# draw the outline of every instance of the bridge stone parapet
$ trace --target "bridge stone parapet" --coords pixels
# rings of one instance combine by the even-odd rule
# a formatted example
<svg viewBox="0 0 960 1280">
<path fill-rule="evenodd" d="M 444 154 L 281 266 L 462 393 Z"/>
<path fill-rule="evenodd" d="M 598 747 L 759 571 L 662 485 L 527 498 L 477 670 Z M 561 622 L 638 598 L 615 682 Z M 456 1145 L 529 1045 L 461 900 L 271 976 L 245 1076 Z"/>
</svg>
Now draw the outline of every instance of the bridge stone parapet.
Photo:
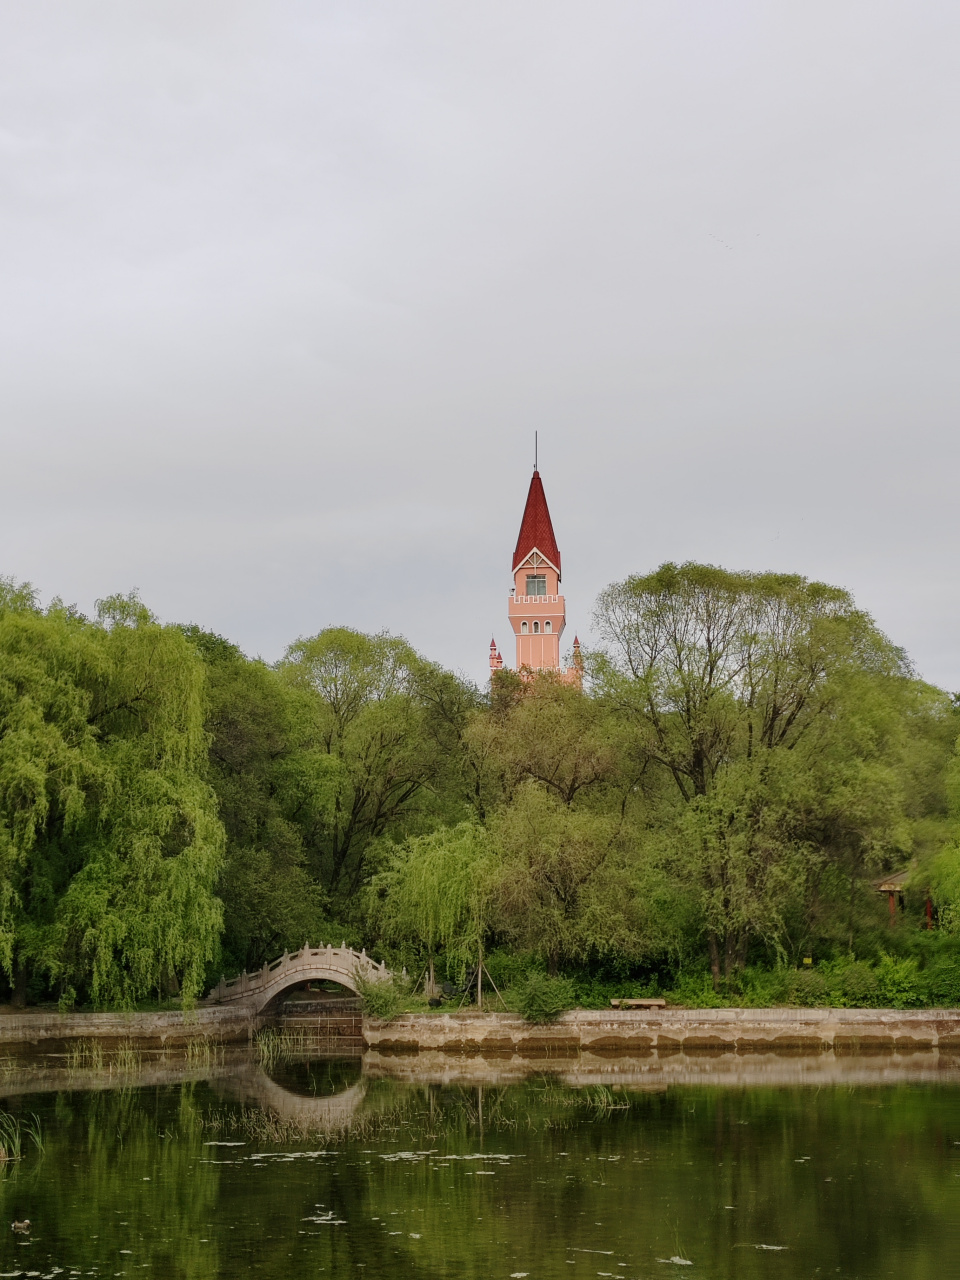
<svg viewBox="0 0 960 1280">
<path fill-rule="evenodd" d="M 359 996 L 361 982 L 388 981 L 392 976 L 383 962 L 377 963 L 362 950 L 358 952 L 342 943 L 339 949 L 329 944 L 312 947 L 307 943 L 296 953 L 287 953 L 252 974 L 246 972 L 233 979 L 222 978 L 203 1003 L 210 1005 L 233 1003 L 241 1004 L 259 1013 L 280 993 L 291 986 L 310 981 L 334 981 Z"/>
</svg>

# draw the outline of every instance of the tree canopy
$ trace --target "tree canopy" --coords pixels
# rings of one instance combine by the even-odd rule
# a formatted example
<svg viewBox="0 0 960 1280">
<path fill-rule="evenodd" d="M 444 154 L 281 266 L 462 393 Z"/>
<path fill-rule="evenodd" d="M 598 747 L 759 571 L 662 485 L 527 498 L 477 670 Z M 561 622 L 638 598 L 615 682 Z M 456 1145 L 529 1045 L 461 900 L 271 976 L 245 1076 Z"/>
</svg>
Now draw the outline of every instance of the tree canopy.
<svg viewBox="0 0 960 1280">
<path fill-rule="evenodd" d="M 221 973 L 258 968 L 283 950 L 336 935 L 380 950 L 395 965 L 444 959 L 455 967 L 491 951 L 555 974 L 633 974 L 655 983 L 704 972 L 717 988 L 736 982 L 748 964 L 795 965 L 801 956 L 878 958 L 928 923 L 922 906 L 929 890 L 944 938 L 960 928 L 960 717 L 955 699 L 919 680 L 905 657 L 842 590 L 793 575 L 730 572 L 710 565 L 666 565 L 607 587 L 596 605 L 597 648 L 585 654 L 585 687 L 503 670 L 485 692 L 422 657 L 401 637 L 334 627 L 295 642 L 275 665 L 249 658 L 227 640 L 195 625 L 162 625 L 134 594 L 105 599 L 92 620 L 57 600 L 44 609 L 30 586 L 0 580 L 0 970 L 15 996 L 122 1006 L 180 991 L 188 1003 Z M 908 868 L 905 922 L 891 924 L 876 884 L 886 872 Z"/>
</svg>

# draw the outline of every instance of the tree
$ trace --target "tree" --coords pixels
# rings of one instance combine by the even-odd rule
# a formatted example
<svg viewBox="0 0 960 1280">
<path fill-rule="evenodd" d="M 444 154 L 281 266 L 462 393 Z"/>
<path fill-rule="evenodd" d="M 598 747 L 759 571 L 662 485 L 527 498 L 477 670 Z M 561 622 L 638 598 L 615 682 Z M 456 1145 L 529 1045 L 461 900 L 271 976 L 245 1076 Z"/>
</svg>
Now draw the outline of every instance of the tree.
<svg viewBox="0 0 960 1280">
<path fill-rule="evenodd" d="M 875 865 L 903 850 L 903 812 L 897 768 L 902 740 L 897 701 L 912 675 L 906 661 L 844 591 L 792 575 L 731 573 L 710 566 L 665 564 L 653 574 L 612 585 L 600 597 L 595 621 L 606 648 L 593 662 L 602 696 L 634 733 L 631 750 L 638 773 L 652 768 L 649 787 L 669 778 L 674 799 L 675 873 L 689 884 L 699 900 L 715 983 L 743 965 L 750 938 L 759 936 L 776 949 L 782 945 L 789 903 L 803 899 L 824 857 L 837 859 L 843 850 Z"/>
<path fill-rule="evenodd" d="M 246 658 L 236 646 L 193 625 L 181 628 L 205 662 L 207 677 L 206 727 L 209 737 L 209 774 L 226 834 L 225 858 L 217 890 L 224 904 L 223 964 L 226 971 L 255 970 L 282 952 L 321 938 L 327 917 L 326 896 L 320 883 L 309 873 L 301 828 L 291 815 L 309 813 L 309 821 L 319 820 L 332 809 L 333 787 L 330 757 L 301 749 L 304 730 L 303 697 L 266 664 Z"/>
<path fill-rule="evenodd" d="M 501 796 L 509 801 L 524 780 L 536 781 L 567 806 L 613 781 L 618 772 L 618 724 L 603 705 L 578 689 L 559 680 L 548 671 L 525 681 L 515 682 L 511 698 L 496 698 L 488 714 L 474 717 L 465 735 L 477 759 L 483 761 L 487 775 L 497 775 Z"/>
<path fill-rule="evenodd" d="M 442 794 L 444 780 L 450 777 L 449 737 L 437 712 L 436 670 L 423 662 L 404 640 L 386 635 L 367 636 L 346 628 L 335 628 L 291 646 L 279 670 L 291 687 L 305 695 L 303 750 L 327 757 L 333 803 L 319 811 L 307 801 L 292 814 L 303 832 L 311 868 L 330 893 L 346 900 L 357 892 L 365 878 L 367 849 L 372 841 L 388 833 L 400 836 L 450 815 Z M 424 694 L 425 683 L 435 691 L 431 698 Z"/>
<path fill-rule="evenodd" d="M 428 968 L 428 989 L 434 988 L 434 961 L 439 950 L 455 960 L 472 959 L 480 955 L 489 919 L 492 887 L 496 876 L 496 863 L 485 828 L 470 820 L 423 836 L 411 837 L 391 849 L 386 866 L 371 879 L 368 892 L 371 917 L 385 939 L 400 943 L 416 942 L 425 956 Z"/>
<path fill-rule="evenodd" d="M 6 585 L 0 595 L 0 962 L 24 998 L 29 967 L 46 975 L 65 991 L 81 986 L 98 1003 L 126 1005 L 179 981 L 187 1004 L 195 997 L 217 945 L 222 909 L 213 892 L 223 853 L 223 831 L 205 775 L 204 678 L 202 666 L 177 628 L 162 627 L 134 595 L 101 601 L 95 624 L 56 601 L 43 613 L 32 595 Z"/>
<path fill-rule="evenodd" d="M 490 839 L 499 856 L 499 872 L 494 897 L 496 924 L 516 945 L 541 957 L 553 975 L 565 964 L 581 963 L 591 956 L 619 954 L 635 959 L 653 947 L 653 931 L 646 919 L 619 814 L 567 806 L 556 792 L 531 779 L 520 786 L 510 803 L 501 807 L 490 820 Z"/>
</svg>

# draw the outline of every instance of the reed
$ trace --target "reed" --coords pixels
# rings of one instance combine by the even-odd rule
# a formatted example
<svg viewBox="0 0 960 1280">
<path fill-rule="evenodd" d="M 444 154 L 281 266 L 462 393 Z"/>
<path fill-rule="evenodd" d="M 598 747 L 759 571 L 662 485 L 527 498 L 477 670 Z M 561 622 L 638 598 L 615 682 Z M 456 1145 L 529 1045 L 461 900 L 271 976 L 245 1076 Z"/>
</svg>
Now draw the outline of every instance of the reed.
<svg viewBox="0 0 960 1280">
<path fill-rule="evenodd" d="M 132 1042 L 125 1042 L 118 1046 L 111 1057 L 110 1066 L 111 1073 L 115 1068 L 118 1072 L 131 1072 L 139 1070 L 142 1064 L 142 1058 L 139 1051 Z"/>
<path fill-rule="evenodd" d="M 72 1070 L 103 1070 L 105 1063 L 103 1047 L 99 1041 L 79 1039 L 69 1048 L 66 1055 L 66 1066 Z"/>
<path fill-rule="evenodd" d="M 27 1116 L 19 1116 L 9 1112 L 0 1111 L 0 1164 L 4 1165 L 13 1161 L 18 1161 L 23 1157 L 25 1145 L 32 1144 L 37 1151 L 42 1154 L 44 1147 L 39 1118 L 34 1114 Z"/>
<path fill-rule="evenodd" d="M 268 1027 L 257 1033 L 256 1046 L 259 1065 L 268 1071 L 280 1063 L 308 1054 L 313 1046 L 304 1028 L 299 1028 L 279 1030 Z"/>
<path fill-rule="evenodd" d="M 187 1042 L 185 1049 L 185 1055 L 187 1064 L 193 1067 L 208 1067 L 222 1063 L 224 1056 L 224 1049 L 222 1044 L 204 1039 L 192 1039 Z"/>
</svg>

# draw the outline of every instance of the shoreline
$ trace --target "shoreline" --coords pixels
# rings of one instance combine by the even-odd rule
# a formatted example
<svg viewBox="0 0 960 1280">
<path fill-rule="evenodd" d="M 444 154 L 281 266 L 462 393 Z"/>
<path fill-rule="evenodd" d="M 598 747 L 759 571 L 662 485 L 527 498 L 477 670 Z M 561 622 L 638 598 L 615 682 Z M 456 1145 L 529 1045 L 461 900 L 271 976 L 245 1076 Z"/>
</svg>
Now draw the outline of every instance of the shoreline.
<svg viewBox="0 0 960 1280">
<path fill-rule="evenodd" d="M 407 1055 L 430 1050 L 451 1054 L 529 1058 L 577 1057 L 583 1051 L 600 1057 L 653 1052 L 757 1052 L 852 1053 L 927 1050 L 932 1049 L 960 1053 L 960 1009 L 892 1010 L 777 1007 L 766 1009 L 659 1009 L 569 1012 L 550 1024 L 534 1025 L 513 1014 L 470 1011 L 429 1016 L 404 1014 L 387 1023 L 364 1017 L 364 1039 L 369 1049 L 385 1054 Z"/>
<path fill-rule="evenodd" d="M 596 1057 L 647 1054 L 730 1052 L 849 1053 L 937 1050 L 960 1054 L 960 1009 L 719 1008 L 721 1009 L 662 1008 L 656 1010 L 574 1010 L 547 1024 L 530 1024 L 515 1014 L 468 1010 L 426 1014 L 406 1013 L 386 1022 L 365 1016 L 305 1016 L 281 1025 L 327 1035 L 332 1042 L 355 1038 L 380 1056 L 406 1056 L 427 1052 L 506 1059 L 570 1058 L 586 1051 Z M 261 1028 L 279 1021 L 239 1002 L 184 1012 L 70 1013 L 41 1012 L 7 1015 L 0 1019 L 0 1046 L 32 1047 L 81 1039 L 150 1042 L 165 1047 L 201 1040 L 224 1044 L 249 1042 Z"/>
</svg>

